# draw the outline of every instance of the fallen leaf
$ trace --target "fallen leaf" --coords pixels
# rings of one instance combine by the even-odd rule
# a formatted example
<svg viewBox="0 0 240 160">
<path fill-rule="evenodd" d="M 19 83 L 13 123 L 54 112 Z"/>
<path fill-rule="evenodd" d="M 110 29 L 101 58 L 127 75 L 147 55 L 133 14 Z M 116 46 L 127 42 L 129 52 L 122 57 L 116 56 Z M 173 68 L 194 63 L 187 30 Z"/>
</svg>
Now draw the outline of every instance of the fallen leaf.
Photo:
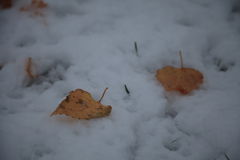
<svg viewBox="0 0 240 160">
<path fill-rule="evenodd" d="M 28 59 L 26 70 L 27 73 L 30 77 L 36 79 L 39 75 L 35 72 L 38 72 L 36 70 L 36 66 L 33 62 L 32 64 L 32 60 L 33 59 L 29 58 Z"/>
<path fill-rule="evenodd" d="M 40 8 L 41 9 L 45 8 L 49 5 L 41 0 L 37 1 L 39 0 L 32 0 L 30 5 L 26 7 L 22 7 L 18 10 L 22 11 L 26 11 L 30 12 L 30 15 L 33 16 L 39 16 L 43 17 L 44 15 L 40 12 Z"/>
<path fill-rule="evenodd" d="M 175 90 L 179 90 L 180 91 L 184 94 L 188 94 L 191 90 L 198 89 L 198 85 L 203 83 L 203 76 L 201 72 L 192 68 L 183 68 L 183 62 L 181 52 L 180 50 L 179 55 L 180 53 L 181 63 L 181 68 L 177 68 L 170 66 L 157 70 L 157 74 L 156 76 L 159 82 L 161 82 L 164 87 L 165 87 L 167 91 Z"/>
<path fill-rule="evenodd" d="M 71 118 L 87 119 L 103 117 L 107 116 L 110 114 L 112 107 L 110 106 L 105 106 L 100 103 L 105 93 L 108 88 L 106 88 L 100 100 L 97 102 L 92 98 L 91 94 L 81 89 L 78 89 L 74 91 L 71 91 L 69 95 L 61 102 L 57 108 L 50 116 L 59 114 L 63 114 L 73 117 Z"/>
<path fill-rule="evenodd" d="M 12 1 L 10 0 L 0 0 L 0 8 L 5 9 L 11 8 L 12 6 Z"/>
</svg>

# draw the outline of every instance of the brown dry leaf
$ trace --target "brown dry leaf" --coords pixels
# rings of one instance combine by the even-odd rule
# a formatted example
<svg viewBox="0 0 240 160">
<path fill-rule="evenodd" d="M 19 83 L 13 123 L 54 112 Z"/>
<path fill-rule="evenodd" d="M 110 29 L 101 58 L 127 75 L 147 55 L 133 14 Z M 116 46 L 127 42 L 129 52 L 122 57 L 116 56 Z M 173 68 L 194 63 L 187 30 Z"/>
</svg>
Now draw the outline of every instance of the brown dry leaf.
<svg viewBox="0 0 240 160">
<path fill-rule="evenodd" d="M 10 0 L 0 0 L 0 8 L 5 9 L 11 8 L 12 6 L 12 1 Z"/>
<path fill-rule="evenodd" d="M 32 0 L 30 5 L 26 7 L 22 7 L 18 10 L 22 11 L 26 11 L 30 12 L 30 15 L 33 16 L 39 16 L 43 17 L 44 15 L 40 12 L 40 8 L 41 9 L 45 8 L 49 5 L 41 0 Z"/>
<path fill-rule="evenodd" d="M 26 70 L 27 74 L 32 78 L 35 79 L 39 76 L 36 72 L 35 74 L 36 70 L 36 66 L 33 62 L 32 64 L 32 60 L 33 59 L 29 58 L 28 59 Z"/>
<path fill-rule="evenodd" d="M 156 76 L 159 82 L 161 82 L 164 87 L 165 87 L 167 91 L 175 90 L 179 90 L 180 91 L 184 94 L 188 94 L 191 90 L 198 89 L 198 85 L 203 83 L 203 76 L 201 72 L 192 68 L 183 68 L 183 64 L 181 52 L 180 50 L 179 55 L 180 53 L 181 63 L 182 64 L 181 68 L 175 68 L 171 66 L 168 66 L 164 68 L 158 70 Z"/>
<path fill-rule="evenodd" d="M 101 99 L 97 102 L 92 98 L 91 94 L 81 89 L 78 89 L 69 93 L 71 94 L 67 96 L 66 99 L 61 102 L 58 107 L 50 116 L 59 114 L 63 114 L 73 117 L 71 118 L 87 119 L 103 117 L 107 116 L 110 114 L 112 107 L 110 106 L 105 106 L 100 103 L 105 93 L 108 88 L 106 88 L 103 94 Z"/>
</svg>

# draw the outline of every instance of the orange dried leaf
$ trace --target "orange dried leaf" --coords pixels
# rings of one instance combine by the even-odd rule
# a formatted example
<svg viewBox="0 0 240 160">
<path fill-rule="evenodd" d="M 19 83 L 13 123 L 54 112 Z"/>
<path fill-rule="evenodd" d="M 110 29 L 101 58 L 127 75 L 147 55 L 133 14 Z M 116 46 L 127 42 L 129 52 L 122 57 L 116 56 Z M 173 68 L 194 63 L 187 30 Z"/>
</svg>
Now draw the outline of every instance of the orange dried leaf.
<svg viewBox="0 0 240 160">
<path fill-rule="evenodd" d="M 42 17 L 43 15 L 39 10 L 47 7 L 49 5 L 41 0 L 37 1 L 39 0 L 32 0 L 30 5 L 26 7 L 22 7 L 18 10 L 22 11 L 26 11 L 30 12 L 31 15 L 36 16 L 40 16 Z"/>
<path fill-rule="evenodd" d="M 5 9 L 11 8 L 12 6 L 12 1 L 10 0 L 0 0 L 0 8 Z"/>
<path fill-rule="evenodd" d="M 41 0 L 40 1 L 34 0 L 32 0 L 31 5 L 33 8 L 44 8 L 48 6 L 48 5 Z"/>
<path fill-rule="evenodd" d="M 38 75 L 36 72 L 34 75 L 33 70 L 33 66 L 37 67 L 35 66 L 36 65 L 32 63 L 32 59 L 30 58 L 28 58 L 28 63 L 27 64 L 26 71 L 30 77 L 35 79 L 39 76 Z"/>
<path fill-rule="evenodd" d="M 175 90 L 179 90 L 180 91 L 184 94 L 188 94 L 191 90 L 198 89 L 198 85 L 203 83 L 203 76 L 201 72 L 192 68 L 183 68 L 183 65 L 181 51 L 179 52 L 181 59 L 181 68 L 177 68 L 170 66 L 168 66 L 164 68 L 158 70 L 156 76 L 159 82 L 161 82 L 164 87 L 165 87 L 167 91 Z"/>
<path fill-rule="evenodd" d="M 59 114 L 63 114 L 73 117 L 71 118 L 87 119 L 103 117 L 107 116 L 110 114 L 112 107 L 110 106 L 105 106 L 100 103 L 105 93 L 105 91 L 109 88 L 106 88 L 101 99 L 97 102 L 92 98 L 91 94 L 81 89 L 78 89 L 74 91 L 71 91 L 69 95 L 61 102 L 57 108 L 50 116 Z"/>
</svg>

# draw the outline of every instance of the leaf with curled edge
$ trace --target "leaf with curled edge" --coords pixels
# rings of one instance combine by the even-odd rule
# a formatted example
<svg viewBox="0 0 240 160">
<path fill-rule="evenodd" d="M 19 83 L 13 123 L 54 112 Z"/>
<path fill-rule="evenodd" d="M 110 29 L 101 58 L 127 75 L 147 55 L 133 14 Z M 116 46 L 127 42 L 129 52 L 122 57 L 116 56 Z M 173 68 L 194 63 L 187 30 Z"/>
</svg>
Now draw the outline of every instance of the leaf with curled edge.
<svg viewBox="0 0 240 160">
<path fill-rule="evenodd" d="M 66 99 L 61 102 L 57 108 L 50 116 L 59 114 L 63 114 L 73 117 L 71 118 L 87 119 L 103 117 L 108 116 L 111 112 L 112 107 L 110 106 L 105 106 L 100 103 L 105 93 L 108 88 L 106 88 L 100 100 L 97 102 L 92 98 L 91 94 L 81 89 L 78 89 L 69 93 L 71 94 L 67 96 Z"/>
<path fill-rule="evenodd" d="M 181 52 L 180 50 L 179 55 L 180 53 L 181 63 L 181 68 L 177 68 L 170 66 L 157 70 L 157 72 L 156 76 L 159 82 L 161 82 L 164 87 L 165 87 L 167 91 L 176 90 L 178 90 L 184 94 L 188 94 L 191 90 L 198 89 L 198 85 L 203 83 L 203 76 L 201 72 L 192 68 L 183 68 L 183 64 Z"/>
</svg>

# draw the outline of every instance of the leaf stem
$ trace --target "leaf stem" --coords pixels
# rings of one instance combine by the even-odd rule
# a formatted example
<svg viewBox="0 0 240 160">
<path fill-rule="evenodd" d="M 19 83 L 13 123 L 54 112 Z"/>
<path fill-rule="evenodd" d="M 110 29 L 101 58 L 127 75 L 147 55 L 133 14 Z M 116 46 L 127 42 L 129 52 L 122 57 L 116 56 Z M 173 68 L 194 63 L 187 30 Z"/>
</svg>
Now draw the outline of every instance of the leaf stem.
<svg viewBox="0 0 240 160">
<path fill-rule="evenodd" d="M 179 51 L 179 53 L 181 61 L 181 67 L 183 70 L 183 61 L 181 51 Z"/>
<path fill-rule="evenodd" d="M 106 91 L 108 88 L 108 86 L 104 91 L 104 92 L 101 98 L 98 102 L 100 103 L 104 96 Z"/>
</svg>

